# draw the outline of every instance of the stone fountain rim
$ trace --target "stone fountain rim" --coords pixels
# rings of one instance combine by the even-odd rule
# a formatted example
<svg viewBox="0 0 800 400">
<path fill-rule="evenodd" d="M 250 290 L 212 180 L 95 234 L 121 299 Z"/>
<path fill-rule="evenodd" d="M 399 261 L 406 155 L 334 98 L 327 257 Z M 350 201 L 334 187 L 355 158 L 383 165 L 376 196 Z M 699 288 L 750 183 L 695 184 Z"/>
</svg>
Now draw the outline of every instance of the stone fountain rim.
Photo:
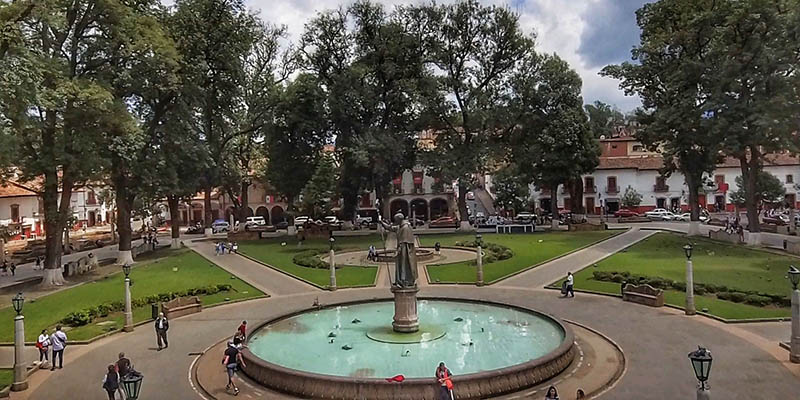
<svg viewBox="0 0 800 400">
<path fill-rule="evenodd" d="M 454 297 L 434 296 L 420 296 L 418 300 L 429 300 L 485 304 L 510 308 L 548 318 L 561 328 L 564 333 L 564 340 L 557 348 L 542 356 L 526 362 L 492 370 L 453 376 L 453 383 L 481 380 L 522 372 L 534 368 L 546 365 L 570 352 L 574 346 L 575 337 L 573 331 L 560 318 L 544 312 L 525 307 L 488 300 L 480 300 Z M 315 373 L 286 367 L 268 361 L 252 353 L 248 347 L 244 347 L 241 354 L 248 364 L 252 363 L 275 371 L 280 373 L 292 375 L 305 379 L 335 383 L 382 385 L 398 385 L 393 382 L 387 382 L 385 378 L 359 378 Z M 252 332 L 256 332 L 268 325 L 305 313 L 342 306 L 392 301 L 393 297 L 387 296 L 361 300 L 352 300 L 328 304 L 320 308 L 312 307 L 295 311 L 273 318 L 258 325 Z M 408 385 L 414 384 L 433 385 L 437 383 L 435 378 L 406 378 L 403 384 Z M 557 371 L 548 380 L 562 371 Z M 258 379 L 251 376 L 255 380 L 263 385 Z M 247 341 L 251 340 L 249 334 Z M 248 373 L 248 368 L 243 372 Z"/>
</svg>

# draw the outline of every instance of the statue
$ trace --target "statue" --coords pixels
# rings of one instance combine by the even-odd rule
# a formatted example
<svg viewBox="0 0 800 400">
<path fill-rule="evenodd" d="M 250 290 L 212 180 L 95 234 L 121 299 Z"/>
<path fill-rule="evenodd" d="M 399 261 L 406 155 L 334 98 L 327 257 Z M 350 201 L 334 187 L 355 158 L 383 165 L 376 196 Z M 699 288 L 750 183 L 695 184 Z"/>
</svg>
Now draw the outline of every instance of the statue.
<svg viewBox="0 0 800 400">
<path fill-rule="evenodd" d="M 417 266 L 413 230 L 409 222 L 406 221 L 402 213 L 397 213 L 394 217 L 395 225 L 388 224 L 382 220 L 379 221 L 385 229 L 396 233 L 397 239 L 397 244 L 395 262 L 395 279 L 393 285 L 402 288 L 416 288 L 417 275 Z"/>
</svg>

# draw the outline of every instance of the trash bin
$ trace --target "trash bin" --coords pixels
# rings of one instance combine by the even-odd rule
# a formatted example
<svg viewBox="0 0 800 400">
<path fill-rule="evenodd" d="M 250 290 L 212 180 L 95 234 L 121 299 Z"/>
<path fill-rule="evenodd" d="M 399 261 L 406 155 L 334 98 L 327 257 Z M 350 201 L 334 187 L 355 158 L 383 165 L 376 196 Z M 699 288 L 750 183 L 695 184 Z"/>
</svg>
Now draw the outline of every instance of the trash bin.
<svg viewBox="0 0 800 400">
<path fill-rule="evenodd" d="M 158 318 L 159 310 L 159 305 L 158 303 L 155 303 L 151 304 L 151 315 L 154 320 Z"/>
</svg>

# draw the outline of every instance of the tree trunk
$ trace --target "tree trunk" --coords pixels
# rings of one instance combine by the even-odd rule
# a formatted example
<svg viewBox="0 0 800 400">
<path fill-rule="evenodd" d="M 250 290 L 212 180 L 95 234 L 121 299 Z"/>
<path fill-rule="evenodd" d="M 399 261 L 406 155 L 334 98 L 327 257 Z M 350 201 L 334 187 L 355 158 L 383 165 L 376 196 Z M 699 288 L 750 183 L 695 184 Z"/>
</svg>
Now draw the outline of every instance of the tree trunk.
<svg viewBox="0 0 800 400">
<path fill-rule="evenodd" d="M 172 195 L 168 195 L 168 205 L 170 214 L 171 224 L 171 249 L 179 249 L 181 245 L 180 242 L 180 219 L 179 200 L 178 196 Z"/>
<path fill-rule="evenodd" d="M 568 186 L 567 186 L 570 197 L 571 213 L 579 215 L 587 214 L 583 202 L 583 182 L 581 177 L 577 177 L 568 181 Z"/>
<path fill-rule="evenodd" d="M 60 286 L 66 283 L 63 277 L 61 262 L 63 231 L 66 220 L 66 213 L 69 209 L 70 199 L 73 185 L 67 174 L 62 181 L 61 203 L 59 206 L 59 188 L 57 172 L 53 169 L 45 174 L 44 192 L 42 198 L 44 213 L 45 237 L 45 255 L 43 280 L 40 287 L 45 290 L 56 286 Z"/>
<path fill-rule="evenodd" d="M 747 155 L 743 155 L 739 157 L 743 183 L 745 186 L 745 204 L 748 221 L 748 229 L 751 235 L 753 234 L 757 237 L 760 230 L 758 211 L 757 207 L 758 205 L 756 189 L 756 181 L 759 168 L 758 159 L 758 151 L 751 149 L 750 160 L 747 159 Z"/>
<path fill-rule="evenodd" d="M 69 233 L 72 227 L 70 226 L 65 226 L 63 230 L 63 237 L 62 241 L 63 245 L 63 254 L 67 255 L 72 253 L 71 248 L 70 235 Z"/>
<path fill-rule="evenodd" d="M 211 234 L 212 216 L 212 207 L 211 198 L 212 188 L 209 184 L 204 189 L 204 218 L 203 225 L 205 228 L 205 235 L 208 236 Z"/>
<path fill-rule="evenodd" d="M 460 225 L 459 230 L 473 230 L 469 222 L 469 216 L 467 208 L 466 200 L 466 196 L 469 188 L 465 185 L 459 179 L 458 190 L 457 204 L 459 215 Z"/>
<path fill-rule="evenodd" d="M 688 189 L 688 200 L 690 212 L 690 223 L 688 233 L 689 236 L 700 236 L 699 225 L 700 221 L 699 196 L 699 188 L 702 176 L 686 171 L 688 172 L 684 172 Z"/>
<path fill-rule="evenodd" d="M 239 217 L 239 230 L 244 232 L 249 208 L 249 201 L 248 190 L 250 183 L 245 180 L 241 181 L 241 189 L 240 194 L 241 200 L 239 206 L 238 219 Z M 270 221 L 267 221 L 267 224 L 270 225 Z"/>
<path fill-rule="evenodd" d="M 131 211 L 132 205 L 135 199 L 135 195 L 129 193 L 129 189 L 124 182 L 119 182 L 115 184 L 117 207 L 117 216 L 119 237 L 118 254 L 116 263 L 119 265 L 133 264 L 132 247 L 132 242 Z"/>
<path fill-rule="evenodd" d="M 554 231 L 559 228 L 559 220 L 558 197 L 557 195 L 558 191 L 559 185 L 560 184 L 556 183 L 551 186 L 551 229 Z"/>
<path fill-rule="evenodd" d="M 6 258 L 5 253 L 5 239 L 1 238 L 0 239 L 0 263 L 1 263 L 5 262 Z"/>
</svg>

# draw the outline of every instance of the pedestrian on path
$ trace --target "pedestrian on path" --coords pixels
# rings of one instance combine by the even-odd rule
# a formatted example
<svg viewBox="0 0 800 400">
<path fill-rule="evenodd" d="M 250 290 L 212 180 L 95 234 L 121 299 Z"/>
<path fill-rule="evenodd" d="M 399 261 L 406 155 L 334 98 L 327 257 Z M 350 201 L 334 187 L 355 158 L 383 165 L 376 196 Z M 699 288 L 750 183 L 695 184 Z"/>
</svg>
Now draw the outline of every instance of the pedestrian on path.
<svg viewBox="0 0 800 400">
<path fill-rule="evenodd" d="M 238 395 L 239 390 L 235 383 L 235 373 L 238 368 L 247 366 L 244 361 L 238 348 L 234 345 L 232 341 L 229 341 L 226 349 L 224 353 L 223 365 L 225 365 L 228 378 L 228 382 L 226 386 L 226 391 L 232 388 L 234 391 L 234 395 Z"/>
<path fill-rule="evenodd" d="M 215 255 L 218 256 L 220 255 L 220 244 L 222 244 L 218 242 L 216 243 L 215 244 Z"/>
<path fill-rule="evenodd" d="M 241 336 L 242 341 L 244 341 L 246 337 L 247 323 L 247 321 L 246 320 L 241 323 L 237 330 L 238 335 Z"/>
<path fill-rule="evenodd" d="M 566 290 L 565 297 L 575 297 L 574 292 L 574 278 L 571 272 L 568 272 L 566 283 Z"/>
<path fill-rule="evenodd" d="M 16 265 L 13 261 L 10 265 L 10 269 L 12 276 L 15 276 Z"/>
<path fill-rule="evenodd" d="M 452 392 L 453 388 L 453 384 L 451 378 L 452 376 L 450 372 L 446 367 L 444 362 L 440 362 L 436 370 L 435 375 L 436 378 L 440 384 L 439 396 L 439 400 L 452 400 L 453 396 Z"/>
<path fill-rule="evenodd" d="M 160 312 L 158 317 L 155 322 L 155 328 L 157 336 L 158 351 L 162 350 L 162 340 L 163 342 L 163 348 L 168 348 L 167 332 L 169 328 L 169 322 L 162 312 Z"/>
<path fill-rule="evenodd" d="M 46 329 L 43 329 L 40 334 L 37 341 L 36 346 L 39 350 L 40 354 L 40 363 L 44 361 L 48 361 L 48 353 L 50 345 L 50 340 L 48 335 Z"/>
<path fill-rule="evenodd" d="M 554 386 L 550 386 L 547 391 L 546 395 L 545 400 L 559 400 L 558 394 L 556 389 Z"/>
<path fill-rule="evenodd" d="M 35 269 L 42 269 L 42 260 L 41 256 L 37 256 L 35 260 Z"/>
<path fill-rule="evenodd" d="M 116 370 L 115 364 L 110 364 L 107 368 L 107 372 L 103 380 L 103 387 L 106 391 L 108 395 L 109 400 L 115 400 L 115 393 L 120 387 L 120 377 Z"/>
<path fill-rule="evenodd" d="M 52 346 L 51 371 L 55 370 L 56 366 L 56 361 L 58 358 L 58 368 L 61 369 L 63 368 L 63 355 L 67 342 L 67 335 L 61 330 L 61 326 L 57 324 L 56 330 L 50 337 L 50 341 Z"/>
<path fill-rule="evenodd" d="M 133 369 L 130 360 L 126 358 L 124 353 L 120 352 L 118 356 L 118 360 L 115 365 L 115 368 L 120 378 L 120 381 L 130 374 Z M 125 397 L 121 385 L 119 385 L 118 390 L 120 394 L 120 399 L 125 399 Z"/>
</svg>

